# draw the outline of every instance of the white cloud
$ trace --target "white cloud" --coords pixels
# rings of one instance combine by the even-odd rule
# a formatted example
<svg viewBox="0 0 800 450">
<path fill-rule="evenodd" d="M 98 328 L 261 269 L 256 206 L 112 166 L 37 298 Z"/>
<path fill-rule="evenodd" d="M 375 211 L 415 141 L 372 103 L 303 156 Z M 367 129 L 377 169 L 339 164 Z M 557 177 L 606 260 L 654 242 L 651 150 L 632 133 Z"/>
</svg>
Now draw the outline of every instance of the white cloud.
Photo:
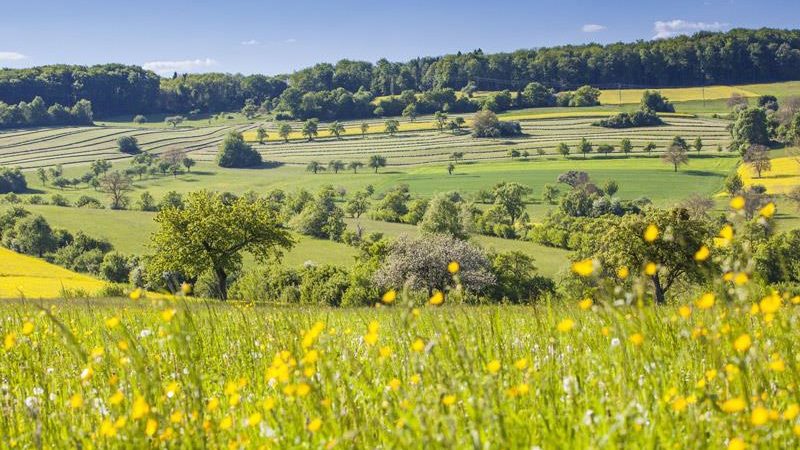
<svg viewBox="0 0 800 450">
<path fill-rule="evenodd" d="M 28 58 L 27 57 L 26 55 L 16 52 L 12 52 L 0 51 L 0 61 L 16 61 L 24 59 Z"/>
<path fill-rule="evenodd" d="M 582 31 L 586 33 L 593 33 L 603 31 L 607 29 L 607 27 L 603 25 L 595 24 L 586 24 L 582 26 Z"/>
<path fill-rule="evenodd" d="M 655 21 L 654 26 L 655 34 L 653 38 L 658 39 L 668 38 L 683 34 L 688 34 L 700 31 L 719 31 L 728 28 L 730 24 L 717 22 L 692 22 L 684 20 L 677 19 L 668 21 Z"/>
<path fill-rule="evenodd" d="M 245 46 L 249 46 L 258 45 L 259 43 L 260 42 L 254 39 L 252 39 L 250 40 L 243 41 L 242 40 L 241 45 Z"/>
<path fill-rule="evenodd" d="M 169 74 L 173 72 L 199 72 L 206 68 L 207 68 L 217 65 L 217 61 L 210 58 L 206 58 L 204 59 L 166 61 L 154 61 L 143 64 L 143 68 L 161 74 Z"/>
<path fill-rule="evenodd" d="M 289 44 L 297 42 L 298 41 L 294 38 L 289 38 L 284 41 L 285 43 L 289 43 Z"/>
</svg>

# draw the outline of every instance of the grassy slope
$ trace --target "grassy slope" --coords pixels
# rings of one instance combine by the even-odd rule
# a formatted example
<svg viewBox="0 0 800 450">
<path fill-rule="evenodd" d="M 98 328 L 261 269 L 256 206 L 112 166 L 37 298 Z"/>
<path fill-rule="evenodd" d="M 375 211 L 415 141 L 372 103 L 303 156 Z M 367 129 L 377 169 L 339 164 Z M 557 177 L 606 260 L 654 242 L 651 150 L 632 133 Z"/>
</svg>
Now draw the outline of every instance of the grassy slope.
<svg viewBox="0 0 800 450">
<path fill-rule="evenodd" d="M 35 298 L 58 298 L 62 296 L 65 289 L 73 291 L 80 290 L 90 294 L 95 294 L 101 290 L 106 283 L 86 275 L 73 272 L 61 267 L 49 263 L 41 259 L 16 253 L 10 250 L 0 247 L 0 298 L 19 298 L 21 293 L 26 297 Z"/>
</svg>

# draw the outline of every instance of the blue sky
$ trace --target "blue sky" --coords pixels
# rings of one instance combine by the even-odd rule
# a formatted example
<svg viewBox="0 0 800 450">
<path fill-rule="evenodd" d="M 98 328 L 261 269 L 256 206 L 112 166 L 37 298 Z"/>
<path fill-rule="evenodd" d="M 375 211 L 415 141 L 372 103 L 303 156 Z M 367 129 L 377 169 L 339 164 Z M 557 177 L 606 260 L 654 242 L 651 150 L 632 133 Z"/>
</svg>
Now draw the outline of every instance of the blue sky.
<svg viewBox="0 0 800 450">
<path fill-rule="evenodd" d="M 284 73 L 319 62 L 332 62 L 344 58 L 374 61 L 381 57 L 401 61 L 418 56 L 437 55 L 480 48 L 492 52 L 571 43 L 631 41 L 693 32 L 700 29 L 725 30 L 734 27 L 759 27 L 800 28 L 800 0 L 740 0 L 582 1 L 368 0 L 291 1 L 251 0 L 138 0 L 121 2 L 110 0 L 2 0 L 2 25 L 0 29 L 0 67 L 23 67 L 55 63 L 88 64 L 115 62 L 144 65 L 160 73 L 213 71 L 269 74 Z"/>
</svg>

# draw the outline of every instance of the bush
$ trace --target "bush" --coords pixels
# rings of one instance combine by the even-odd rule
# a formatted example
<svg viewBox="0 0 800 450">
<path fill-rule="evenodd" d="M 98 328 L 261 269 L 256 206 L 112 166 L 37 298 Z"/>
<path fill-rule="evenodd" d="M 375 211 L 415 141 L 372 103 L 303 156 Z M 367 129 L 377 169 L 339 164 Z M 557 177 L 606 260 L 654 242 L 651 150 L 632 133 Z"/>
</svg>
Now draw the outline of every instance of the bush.
<svg viewBox="0 0 800 450">
<path fill-rule="evenodd" d="M 130 268 L 126 257 L 117 252 L 110 252 L 105 254 L 99 268 L 100 275 L 106 280 L 117 283 L 123 283 L 128 281 L 130 273 Z"/>
<path fill-rule="evenodd" d="M 671 104 L 666 97 L 663 97 L 659 91 L 654 91 L 646 90 L 643 94 L 640 104 L 642 110 L 650 110 L 656 112 L 675 112 L 674 105 Z"/>
<path fill-rule="evenodd" d="M 77 207 L 88 208 L 102 209 L 103 207 L 102 203 L 97 199 L 90 196 L 83 195 L 77 199 L 74 205 Z"/>
<path fill-rule="evenodd" d="M 147 122 L 148 121 L 146 117 L 143 115 L 137 115 L 132 119 L 133 123 L 138 124 L 143 124 Z"/>
<path fill-rule="evenodd" d="M 231 286 L 229 292 L 230 298 L 261 303 L 299 303 L 300 295 L 299 287 L 301 282 L 300 274 L 297 270 L 286 268 L 276 264 L 272 264 L 266 267 L 261 267 L 244 272 Z"/>
<path fill-rule="evenodd" d="M 27 181 L 19 168 L 0 167 L 0 194 L 13 193 L 24 193 L 27 189 Z"/>
<path fill-rule="evenodd" d="M 128 154 L 137 154 L 141 152 L 136 138 L 132 136 L 125 135 L 118 138 L 116 142 L 120 152 Z"/>
<path fill-rule="evenodd" d="M 300 302 L 304 304 L 308 304 L 332 306 L 340 306 L 342 302 L 342 297 L 349 286 L 348 275 L 346 271 L 338 266 L 328 265 L 316 266 L 310 265 L 301 272 L 300 297 Z"/>
<path fill-rule="evenodd" d="M 69 207 L 70 205 L 70 201 L 64 196 L 60 194 L 53 194 L 51 197 L 51 204 L 55 206 L 64 207 Z"/>
<path fill-rule="evenodd" d="M 651 110 L 641 110 L 631 114 L 623 112 L 612 116 L 607 119 L 601 120 L 593 125 L 609 128 L 618 128 L 616 129 L 627 128 L 642 127 L 662 125 L 664 123 L 656 113 Z"/>
<path fill-rule="evenodd" d="M 230 132 L 220 145 L 220 149 L 217 158 L 217 163 L 220 167 L 233 168 L 243 168 L 260 166 L 263 162 L 260 154 L 244 141 L 242 134 L 238 132 Z"/>
<path fill-rule="evenodd" d="M 472 133 L 473 137 L 504 137 L 521 135 L 522 131 L 519 122 L 507 122 L 499 121 L 495 113 L 488 110 L 477 112 L 473 118 Z"/>
</svg>

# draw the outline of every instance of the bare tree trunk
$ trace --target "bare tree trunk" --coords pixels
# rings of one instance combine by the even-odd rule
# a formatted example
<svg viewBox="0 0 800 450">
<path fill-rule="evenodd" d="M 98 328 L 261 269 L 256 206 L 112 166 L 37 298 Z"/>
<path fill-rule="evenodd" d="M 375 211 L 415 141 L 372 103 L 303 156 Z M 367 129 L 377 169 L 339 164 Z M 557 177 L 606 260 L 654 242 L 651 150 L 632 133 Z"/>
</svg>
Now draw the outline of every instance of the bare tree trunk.
<svg viewBox="0 0 800 450">
<path fill-rule="evenodd" d="M 666 303 L 665 298 L 665 294 L 664 289 L 660 282 L 659 276 L 657 274 L 652 276 L 652 282 L 653 280 L 655 298 L 656 304 L 662 305 Z"/>
</svg>

